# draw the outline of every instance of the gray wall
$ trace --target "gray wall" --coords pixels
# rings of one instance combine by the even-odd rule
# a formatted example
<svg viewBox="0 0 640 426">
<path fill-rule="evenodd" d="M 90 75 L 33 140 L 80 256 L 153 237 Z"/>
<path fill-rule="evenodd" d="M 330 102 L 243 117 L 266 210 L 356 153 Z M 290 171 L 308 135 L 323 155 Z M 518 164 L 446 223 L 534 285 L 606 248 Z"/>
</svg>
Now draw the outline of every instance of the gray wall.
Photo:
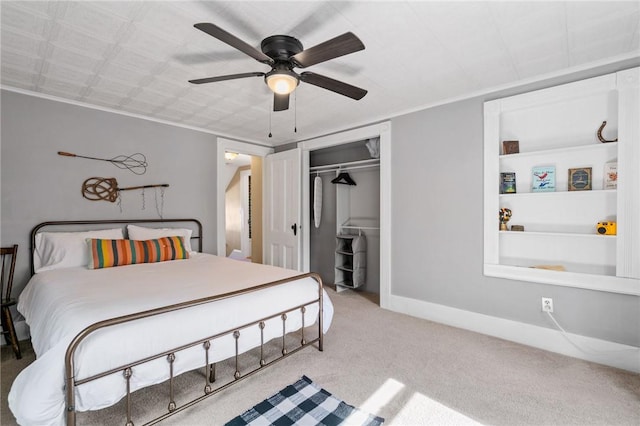
<svg viewBox="0 0 640 426">
<path fill-rule="evenodd" d="M 485 277 L 483 271 L 483 106 L 485 100 L 505 96 L 506 92 L 437 107 L 392 119 L 392 185 L 391 189 L 392 245 L 392 294 L 544 327 L 553 328 L 549 318 L 540 310 L 541 296 L 554 298 L 554 316 L 568 332 L 640 347 L 640 297 L 549 285 Z M 564 79 L 510 91 L 521 92 L 573 80 Z"/>
<path fill-rule="evenodd" d="M 81 195 L 81 182 L 90 177 L 115 177 L 120 187 L 165 183 L 171 184 L 164 196 L 164 218 L 187 217 L 198 218 L 204 225 L 204 252 L 216 253 L 216 136 L 149 121 L 6 91 L 1 92 L 2 123 L 1 134 L 1 245 L 20 244 L 13 290 L 16 297 L 29 279 L 29 232 L 38 223 L 49 220 L 94 219 L 159 218 L 155 205 L 155 190 L 147 190 L 145 211 L 142 207 L 141 191 L 122 191 L 122 213 L 116 202 L 86 200 Z M 145 174 L 138 176 L 126 170 L 119 169 L 109 163 L 58 156 L 57 150 L 95 157 L 110 158 L 120 154 L 145 153 L 149 165 Z"/>
</svg>

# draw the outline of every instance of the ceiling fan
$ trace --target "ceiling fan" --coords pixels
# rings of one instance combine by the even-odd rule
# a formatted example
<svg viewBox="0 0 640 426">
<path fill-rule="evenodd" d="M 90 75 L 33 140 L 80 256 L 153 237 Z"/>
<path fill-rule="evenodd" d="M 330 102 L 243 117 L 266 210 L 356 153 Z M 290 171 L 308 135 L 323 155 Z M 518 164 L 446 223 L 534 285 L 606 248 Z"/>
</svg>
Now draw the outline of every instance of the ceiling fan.
<svg viewBox="0 0 640 426">
<path fill-rule="evenodd" d="M 301 42 L 293 37 L 285 35 L 275 35 L 265 38 L 261 43 L 261 52 L 247 43 L 212 23 L 197 23 L 194 27 L 235 48 L 262 63 L 271 66 L 271 72 L 251 72 L 189 80 L 190 83 L 199 84 L 251 77 L 264 77 L 265 82 L 274 93 L 274 111 L 288 110 L 289 104 L 289 96 L 296 88 L 301 81 L 329 90 L 356 100 L 360 100 L 367 94 L 367 90 L 318 74 L 306 71 L 299 74 L 293 71 L 293 67 L 304 68 L 365 49 L 363 43 L 353 33 L 348 32 L 305 50 Z"/>
</svg>

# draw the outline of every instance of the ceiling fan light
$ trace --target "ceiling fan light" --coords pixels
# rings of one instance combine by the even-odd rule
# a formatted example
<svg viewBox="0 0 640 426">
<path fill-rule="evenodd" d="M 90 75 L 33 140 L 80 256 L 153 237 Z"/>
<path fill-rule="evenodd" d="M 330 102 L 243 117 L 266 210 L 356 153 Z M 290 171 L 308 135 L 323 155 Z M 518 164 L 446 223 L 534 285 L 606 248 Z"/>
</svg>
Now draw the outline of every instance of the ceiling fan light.
<svg viewBox="0 0 640 426">
<path fill-rule="evenodd" d="M 296 75 L 292 73 L 283 71 L 279 71 L 277 72 L 271 73 L 265 76 L 265 79 L 268 86 L 274 93 L 284 95 L 289 94 L 295 90 L 299 82 L 299 81 Z"/>
</svg>

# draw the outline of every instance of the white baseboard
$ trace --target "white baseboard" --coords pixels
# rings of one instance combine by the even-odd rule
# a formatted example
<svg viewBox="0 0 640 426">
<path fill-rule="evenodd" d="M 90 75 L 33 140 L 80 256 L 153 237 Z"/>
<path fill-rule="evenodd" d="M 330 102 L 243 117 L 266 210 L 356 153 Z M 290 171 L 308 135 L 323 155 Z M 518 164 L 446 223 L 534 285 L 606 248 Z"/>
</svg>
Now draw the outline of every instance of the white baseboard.
<svg viewBox="0 0 640 426">
<path fill-rule="evenodd" d="M 390 294 L 387 309 L 440 323 L 488 335 L 530 346 L 565 355 L 630 371 L 640 373 L 640 348 L 589 337 L 567 333 L 569 340 L 559 331 L 552 329 L 490 316 L 432 303 Z"/>
<path fill-rule="evenodd" d="M 18 340 L 27 340 L 30 338 L 29 329 L 25 321 L 24 320 L 13 323 L 18 337 Z M 3 345 L 7 344 L 4 338 L 4 334 L 0 338 L 1 345 L 2 344 Z"/>
<path fill-rule="evenodd" d="M 640 373 L 640 348 L 589 337 L 567 333 L 572 342 L 583 348 L 588 348 L 588 353 L 575 347 L 560 331 L 472 312 L 446 306 L 390 294 L 388 301 L 388 309 L 394 311 L 436 322 L 488 335 L 561 354 L 634 372 Z M 19 340 L 26 340 L 30 338 L 28 326 L 24 320 L 14 323 Z"/>
</svg>

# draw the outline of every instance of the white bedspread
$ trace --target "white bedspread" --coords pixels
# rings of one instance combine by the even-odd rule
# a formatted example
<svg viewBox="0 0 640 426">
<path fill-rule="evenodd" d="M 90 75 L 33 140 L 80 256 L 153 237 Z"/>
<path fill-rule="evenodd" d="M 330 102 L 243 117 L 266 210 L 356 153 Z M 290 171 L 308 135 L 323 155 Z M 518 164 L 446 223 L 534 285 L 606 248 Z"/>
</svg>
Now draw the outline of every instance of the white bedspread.
<svg viewBox="0 0 640 426">
<path fill-rule="evenodd" d="M 102 320 L 168 305 L 224 293 L 298 275 L 297 271 L 237 261 L 207 254 L 194 254 L 190 259 L 150 264 L 142 264 L 95 270 L 72 268 L 49 271 L 34 275 L 19 298 L 18 308 L 29 326 L 37 359 L 19 374 L 12 386 L 9 395 L 9 405 L 20 425 L 64 425 L 64 356 L 69 343 L 85 327 Z M 314 299 L 318 293 L 317 282 L 310 277 L 252 293 L 100 330 L 86 340 L 76 352 L 76 377 L 81 378 L 233 328 Z M 100 409 L 114 404 L 126 394 L 126 387 L 120 372 L 80 386 L 76 392 L 76 411 Z M 132 390 L 163 382 L 169 375 L 166 359 L 162 358 L 134 368 L 131 384 Z M 203 366 L 204 354 L 202 348 L 196 347 L 175 354 L 174 375 Z M 210 352 L 210 363 L 225 359 L 235 354 L 234 339 L 229 336 L 213 340 Z M 254 327 L 242 331 L 239 341 L 240 352 L 260 345 L 259 328 Z M 282 335 L 282 321 L 274 318 L 265 327 L 265 341 Z M 333 307 L 325 291 L 324 296 L 324 333 L 329 328 L 333 314 Z M 301 328 L 301 313 L 288 314 L 287 332 Z M 318 308 L 317 303 L 306 309 L 305 326 L 314 323 L 317 317 Z"/>
</svg>

